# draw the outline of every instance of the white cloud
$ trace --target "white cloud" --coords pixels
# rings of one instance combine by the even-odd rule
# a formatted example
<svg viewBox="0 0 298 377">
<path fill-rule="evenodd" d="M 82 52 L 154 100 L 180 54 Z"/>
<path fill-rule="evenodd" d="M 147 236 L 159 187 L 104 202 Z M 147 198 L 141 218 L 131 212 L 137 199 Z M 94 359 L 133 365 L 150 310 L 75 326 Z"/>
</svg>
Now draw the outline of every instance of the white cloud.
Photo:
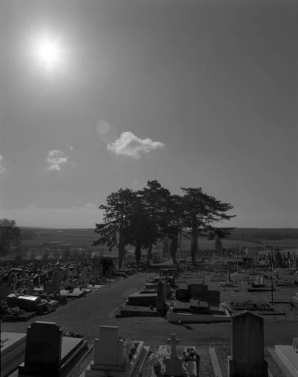
<svg viewBox="0 0 298 377">
<path fill-rule="evenodd" d="M 3 159 L 1 154 L 0 157 L 0 174 L 5 172 L 6 170 L 4 166 L 2 165 L 2 161 Z"/>
<path fill-rule="evenodd" d="M 142 154 L 146 154 L 158 148 L 162 148 L 165 144 L 157 141 L 153 141 L 149 138 L 145 139 L 141 139 L 137 137 L 137 136 L 130 132 L 123 132 L 118 139 L 116 139 L 113 143 L 109 143 L 107 147 L 108 150 L 116 154 L 129 156 L 137 159 L 141 157 Z"/>
<path fill-rule="evenodd" d="M 98 209 L 98 205 L 97 207 L 94 203 L 89 203 L 85 205 L 84 208 L 89 209 Z"/>
<path fill-rule="evenodd" d="M 53 171 L 61 171 L 61 170 L 65 165 L 69 164 L 68 158 L 63 151 L 59 150 L 53 150 L 49 152 L 48 151 L 48 156 L 46 161 L 48 164 L 48 170 Z"/>
</svg>

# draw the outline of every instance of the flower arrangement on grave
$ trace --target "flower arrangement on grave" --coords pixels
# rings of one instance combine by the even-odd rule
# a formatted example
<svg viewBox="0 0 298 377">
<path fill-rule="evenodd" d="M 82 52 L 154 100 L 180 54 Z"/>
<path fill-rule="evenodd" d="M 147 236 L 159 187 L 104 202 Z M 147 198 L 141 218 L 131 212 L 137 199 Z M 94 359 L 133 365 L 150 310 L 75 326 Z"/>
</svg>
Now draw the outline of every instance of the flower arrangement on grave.
<svg viewBox="0 0 298 377">
<path fill-rule="evenodd" d="M 154 353 L 150 355 L 150 361 L 153 361 L 153 368 L 156 375 L 159 375 L 161 372 L 161 363 L 156 353 Z"/>
<path fill-rule="evenodd" d="M 198 362 L 200 358 L 198 353 L 197 352 L 194 348 L 187 348 L 183 353 L 183 359 L 184 363 L 187 363 L 189 361 L 193 361 Z"/>
<path fill-rule="evenodd" d="M 22 311 L 21 310 L 18 306 L 16 306 L 12 308 L 8 308 L 7 311 L 8 314 L 14 316 L 12 317 L 17 318 Z"/>
<path fill-rule="evenodd" d="M 65 338 L 66 337 L 79 338 L 83 338 L 83 334 L 79 332 L 68 332 L 64 333 Z"/>
<path fill-rule="evenodd" d="M 137 347 L 137 343 L 135 343 L 130 339 L 126 339 L 124 342 L 124 349 L 126 352 L 129 359 L 130 360 L 132 359 L 134 354 L 135 354 Z"/>
</svg>

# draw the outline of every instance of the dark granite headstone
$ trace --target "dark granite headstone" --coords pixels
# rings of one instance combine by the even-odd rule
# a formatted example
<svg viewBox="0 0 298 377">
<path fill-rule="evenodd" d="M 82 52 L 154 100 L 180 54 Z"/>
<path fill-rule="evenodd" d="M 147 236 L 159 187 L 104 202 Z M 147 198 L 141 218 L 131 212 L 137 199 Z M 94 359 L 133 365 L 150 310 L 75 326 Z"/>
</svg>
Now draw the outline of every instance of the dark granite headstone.
<svg viewBox="0 0 298 377">
<path fill-rule="evenodd" d="M 157 289 L 156 306 L 156 310 L 159 312 L 163 312 L 165 308 L 165 298 L 164 283 L 161 281 L 159 281 L 157 285 Z"/>
<path fill-rule="evenodd" d="M 62 331 L 59 326 L 54 323 L 50 322 L 42 322 L 38 321 L 30 325 L 27 330 L 27 337 L 25 359 L 25 367 L 34 367 L 42 365 L 44 368 L 48 368 L 53 369 L 60 367 L 61 358 L 62 336 Z"/>
<path fill-rule="evenodd" d="M 263 318 L 245 310 L 244 312 L 237 314 L 232 317 L 232 344 L 231 355 L 228 359 L 228 377 L 268 377 L 268 367 L 267 363 L 264 359 L 264 329 Z"/>
<path fill-rule="evenodd" d="M 40 322 L 38 321 L 30 325 L 27 330 L 27 339 L 25 353 L 25 364 L 19 367 L 19 377 L 30 377 L 34 376 L 43 377 L 63 377 L 69 374 L 70 371 L 88 349 L 87 342 L 82 339 L 78 339 L 65 337 L 62 336 L 62 330 L 55 323 L 49 322 Z"/>
</svg>

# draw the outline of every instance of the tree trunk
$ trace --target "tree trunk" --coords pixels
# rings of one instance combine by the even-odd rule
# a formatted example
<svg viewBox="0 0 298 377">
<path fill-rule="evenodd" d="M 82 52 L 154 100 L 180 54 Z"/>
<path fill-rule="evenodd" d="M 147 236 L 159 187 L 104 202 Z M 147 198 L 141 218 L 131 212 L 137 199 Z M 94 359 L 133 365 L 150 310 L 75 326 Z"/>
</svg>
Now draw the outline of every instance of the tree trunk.
<svg viewBox="0 0 298 377">
<path fill-rule="evenodd" d="M 135 258 L 137 265 L 139 265 L 141 256 L 141 245 L 137 243 L 135 247 Z"/>
<path fill-rule="evenodd" d="M 123 240 L 123 237 L 120 230 L 119 235 L 119 240 L 118 257 L 118 268 L 122 268 L 123 260 L 124 259 L 125 247 Z"/>
<path fill-rule="evenodd" d="M 215 244 L 215 248 L 216 252 L 221 253 L 222 253 L 222 242 L 220 237 L 216 236 Z"/>
<path fill-rule="evenodd" d="M 152 249 L 152 244 L 150 244 L 149 248 L 148 246 L 147 255 L 147 267 L 150 267 L 151 263 Z"/>
<path fill-rule="evenodd" d="M 162 251 L 163 257 L 167 257 L 169 253 L 169 249 L 168 240 L 166 237 L 164 240 L 164 242 Z"/>
<path fill-rule="evenodd" d="M 175 236 L 171 241 L 170 248 L 170 253 L 173 263 L 174 267 L 177 263 L 177 258 L 178 242 L 178 237 Z"/>
<path fill-rule="evenodd" d="M 192 263 L 195 267 L 196 263 L 196 259 L 198 252 L 198 239 L 197 222 L 195 216 L 194 216 L 192 224 L 192 228 L 191 243 L 191 255 Z"/>
</svg>

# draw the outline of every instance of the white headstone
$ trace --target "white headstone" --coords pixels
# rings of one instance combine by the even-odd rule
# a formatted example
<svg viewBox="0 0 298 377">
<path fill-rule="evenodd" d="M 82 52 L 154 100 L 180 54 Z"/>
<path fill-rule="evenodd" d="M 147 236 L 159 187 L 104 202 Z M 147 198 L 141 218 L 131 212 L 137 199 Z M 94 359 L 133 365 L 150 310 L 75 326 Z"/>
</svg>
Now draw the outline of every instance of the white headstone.
<svg viewBox="0 0 298 377">
<path fill-rule="evenodd" d="M 99 331 L 99 339 L 95 339 L 94 348 L 94 364 L 100 365 L 104 365 L 117 366 L 123 365 L 124 361 L 124 340 L 119 338 L 119 327 L 115 326 L 100 326 Z"/>
</svg>

